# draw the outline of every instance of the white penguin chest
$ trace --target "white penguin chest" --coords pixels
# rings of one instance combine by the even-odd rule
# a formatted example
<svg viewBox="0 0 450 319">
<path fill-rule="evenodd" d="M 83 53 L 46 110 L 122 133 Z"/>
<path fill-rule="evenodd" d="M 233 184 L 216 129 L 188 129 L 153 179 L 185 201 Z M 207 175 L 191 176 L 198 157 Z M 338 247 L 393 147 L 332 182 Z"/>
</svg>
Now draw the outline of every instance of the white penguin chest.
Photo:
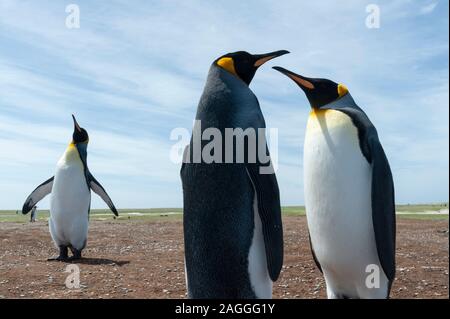
<svg viewBox="0 0 450 319">
<path fill-rule="evenodd" d="M 58 161 L 52 193 L 51 206 L 51 214 L 53 219 L 64 214 L 65 220 L 70 214 L 75 218 L 87 218 L 87 214 L 89 209 L 91 197 L 90 190 L 87 185 L 82 162 L 74 146 L 70 146 L 60 160 Z"/>
<path fill-rule="evenodd" d="M 344 264 L 358 255 L 363 259 L 371 259 L 375 251 L 371 204 L 371 167 L 362 153 L 360 149 L 357 129 L 352 122 L 351 118 L 342 112 L 333 110 L 321 110 L 311 112 L 307 126 L 304 148 L 304 164 L 305 202 L 309 229 L 315 252 L 320 262 L 326 264 L 328 258 L 336 267 L 341 259 Z"/>
</svg>

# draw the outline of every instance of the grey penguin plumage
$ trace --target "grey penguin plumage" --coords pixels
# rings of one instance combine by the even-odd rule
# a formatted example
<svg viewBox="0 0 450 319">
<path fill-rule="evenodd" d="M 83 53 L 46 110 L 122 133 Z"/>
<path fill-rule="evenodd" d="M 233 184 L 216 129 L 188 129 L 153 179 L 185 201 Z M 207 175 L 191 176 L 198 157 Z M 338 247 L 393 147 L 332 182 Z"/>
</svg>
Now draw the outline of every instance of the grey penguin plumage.
<svg viewBox="0 0 450 319">
<path fill-rule="evenodd" d="M 271 298 L 272 282 L 278 278 L 282 266 L 283 256 L 283 241 L 279 192 L 275 174 L 260 174 L 259 168 L 265 164 L 246 161 L 242 163 L 216 163 L 194 162 L 194 147 L 192 139 L 190 145 L 186 148 L 181 173 L 183 187 L 184 213 L 183 221 L 184 227 L 186 277 L 189 298 Z M 194 127 L 194 132 L 199 129 L 202 133 L 209 128 L 217 128 L 225 137 L 225 128 L 256 129 L 265 127 L 265 123 L 257 98 L 248 86 L 258 67 L 268 60 L 286 53 L 288 51 L 278 51 L 263 55 L 252 55 L 245 52 L 239 52 L 228 54 L 214 61 L 209 71 L 205 88 L 199 103 L 196 118 L 201 127 Z M 202 150 L 207 142 L 202 141 Z"/>
<path fill-rule="evenodd" d="M 329 298 L 388 298 L 395 275 L 395 251 L 396 229 L 394 183 L 389 163 L 379 139 L 377 130 L 363 110 L 357 105 L 345 86 L 326 79 L 317 79 L 305 77 L 280 67 L 273 67 L 290 78 L 305 92 L 312 109 L 308 121 L 304 147 L 304 166 L 305 202 L 312 254 L 317 266 L 324 273 Z M 373 280 L 376 285 L 368 285 Z"/>
</svg>

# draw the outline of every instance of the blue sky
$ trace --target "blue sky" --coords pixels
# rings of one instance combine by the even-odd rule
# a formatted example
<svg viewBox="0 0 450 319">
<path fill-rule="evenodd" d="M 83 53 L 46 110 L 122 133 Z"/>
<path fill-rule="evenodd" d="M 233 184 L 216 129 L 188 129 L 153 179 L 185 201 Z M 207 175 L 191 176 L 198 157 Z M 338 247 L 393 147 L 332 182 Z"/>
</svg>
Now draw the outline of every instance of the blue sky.
<svg viewBox="0 0 450 319">
<path fill-rule="evenodd" d="M 449 159 L 448 0 L 330 1 L 159 1 L 20 1 L 0 0 L 0 209 L 19 209 L 29 192 L 54 173 L 56 163 L 72 137 L 72 112 L 90 135 L 88 162 L 92 172 L 107 190 L 118 208 L 145 207 L 182 207 L 182 198 L 179 165 L 170 162 L 169 153 L 174 142 L 168 138 L 175 127 L 191 129 L 197 106 L 211 61 L 225 53 L 240 50 L 258 54 L 286 48 L 292 53 L 268 63 L 259 70 L 251 85 L 260 102 L 268 126 L 279 130 L 279 168 L 277 173 L 283 205 L 303 204 L 302 147 L 309 106 L 303 93 L 288 79 L 270 68 L 274 65 L 280 65 L 307 76 L 328 78 L 346 84 L 356 101 L 367 113 L 376 126 L 393 170 L 398 204 L 448 201 Z M 380 29 L 366 29 L 366 4 L 377 3 L 381 10 Z M 66 6 L 71 3 L 80 5 L 80 29 L 65 28 Z M 102 208 L 106 205 L 94 196 L 93 208 Z M 48 198 L 40 207 L 48 207 Z"/>
</svg>

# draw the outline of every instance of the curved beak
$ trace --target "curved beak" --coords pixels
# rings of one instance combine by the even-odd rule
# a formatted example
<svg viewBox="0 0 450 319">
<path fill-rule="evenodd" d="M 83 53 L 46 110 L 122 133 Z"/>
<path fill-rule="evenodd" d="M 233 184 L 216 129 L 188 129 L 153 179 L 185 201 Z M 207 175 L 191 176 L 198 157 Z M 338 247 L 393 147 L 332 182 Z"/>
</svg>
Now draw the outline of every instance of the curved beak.
<svg viewBox="0 0 450 319">
<path fill-rule="evenodd" d="M 253 56 L 255 60 L 254 66 L 257 67 L 259 67 L 268 61 L 274 58 L 290 53 L 289 51 L 285 50 L 278 50 L 280 51 L 276 51 L 264 54 L 253 55 Z"/>
<path fill-rule="evenodd" d="M 72 116 L 74 124 L 74 131 L 77 130 L 80 132 L 81 132 L 81 128 L 77 122 L 75 117 L 72 113 Z"/>
<path fill-rule="evenodd" d="M 272 68 L 278 71 L 292 79 L 298 86 L 304 90 L 312 90 L 315 88 L 313 83 L 312 83 L 311 79 L 308 78 L 300 75 L 288 70 L 278 66 L 276 66 Z"/>
</svg>

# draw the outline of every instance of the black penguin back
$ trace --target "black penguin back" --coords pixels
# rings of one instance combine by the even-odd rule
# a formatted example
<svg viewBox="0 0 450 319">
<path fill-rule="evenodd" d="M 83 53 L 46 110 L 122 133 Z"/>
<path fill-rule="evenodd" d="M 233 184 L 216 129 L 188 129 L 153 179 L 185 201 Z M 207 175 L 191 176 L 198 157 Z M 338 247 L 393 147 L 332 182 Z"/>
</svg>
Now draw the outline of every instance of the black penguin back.
<svg viewBox="0 0 450 319">
<path fill-rule="evenodd" d="M 182 163 L 181 176 L 183 186 L 184 214 L 183 218 L 184 228 L 185 252 L 189 297 L 196 298 L 257 298 L 251 286 L 248 270 L 248 258 L 254 231 L 254 220 L 253 203 L 255 194 L 244 163 L 192 163 L 193 157 L 190 153 L 190 163 Z M 225 137 L 225 128 L 265 127 L 264 121 L 256 98 L 245 83 L 227 72 L 213 65 L 210 71 L 206 85 L 198 107 L 196 119 L 201 121 L 201 132 L 208 128 L 218 128 Z M 210 141 L 201 141 L 202 149 Z M 193 150 L 193 140 L 188 149 Z M 226 145 L 223 139 L 222 146 Z"/>
</svg>

